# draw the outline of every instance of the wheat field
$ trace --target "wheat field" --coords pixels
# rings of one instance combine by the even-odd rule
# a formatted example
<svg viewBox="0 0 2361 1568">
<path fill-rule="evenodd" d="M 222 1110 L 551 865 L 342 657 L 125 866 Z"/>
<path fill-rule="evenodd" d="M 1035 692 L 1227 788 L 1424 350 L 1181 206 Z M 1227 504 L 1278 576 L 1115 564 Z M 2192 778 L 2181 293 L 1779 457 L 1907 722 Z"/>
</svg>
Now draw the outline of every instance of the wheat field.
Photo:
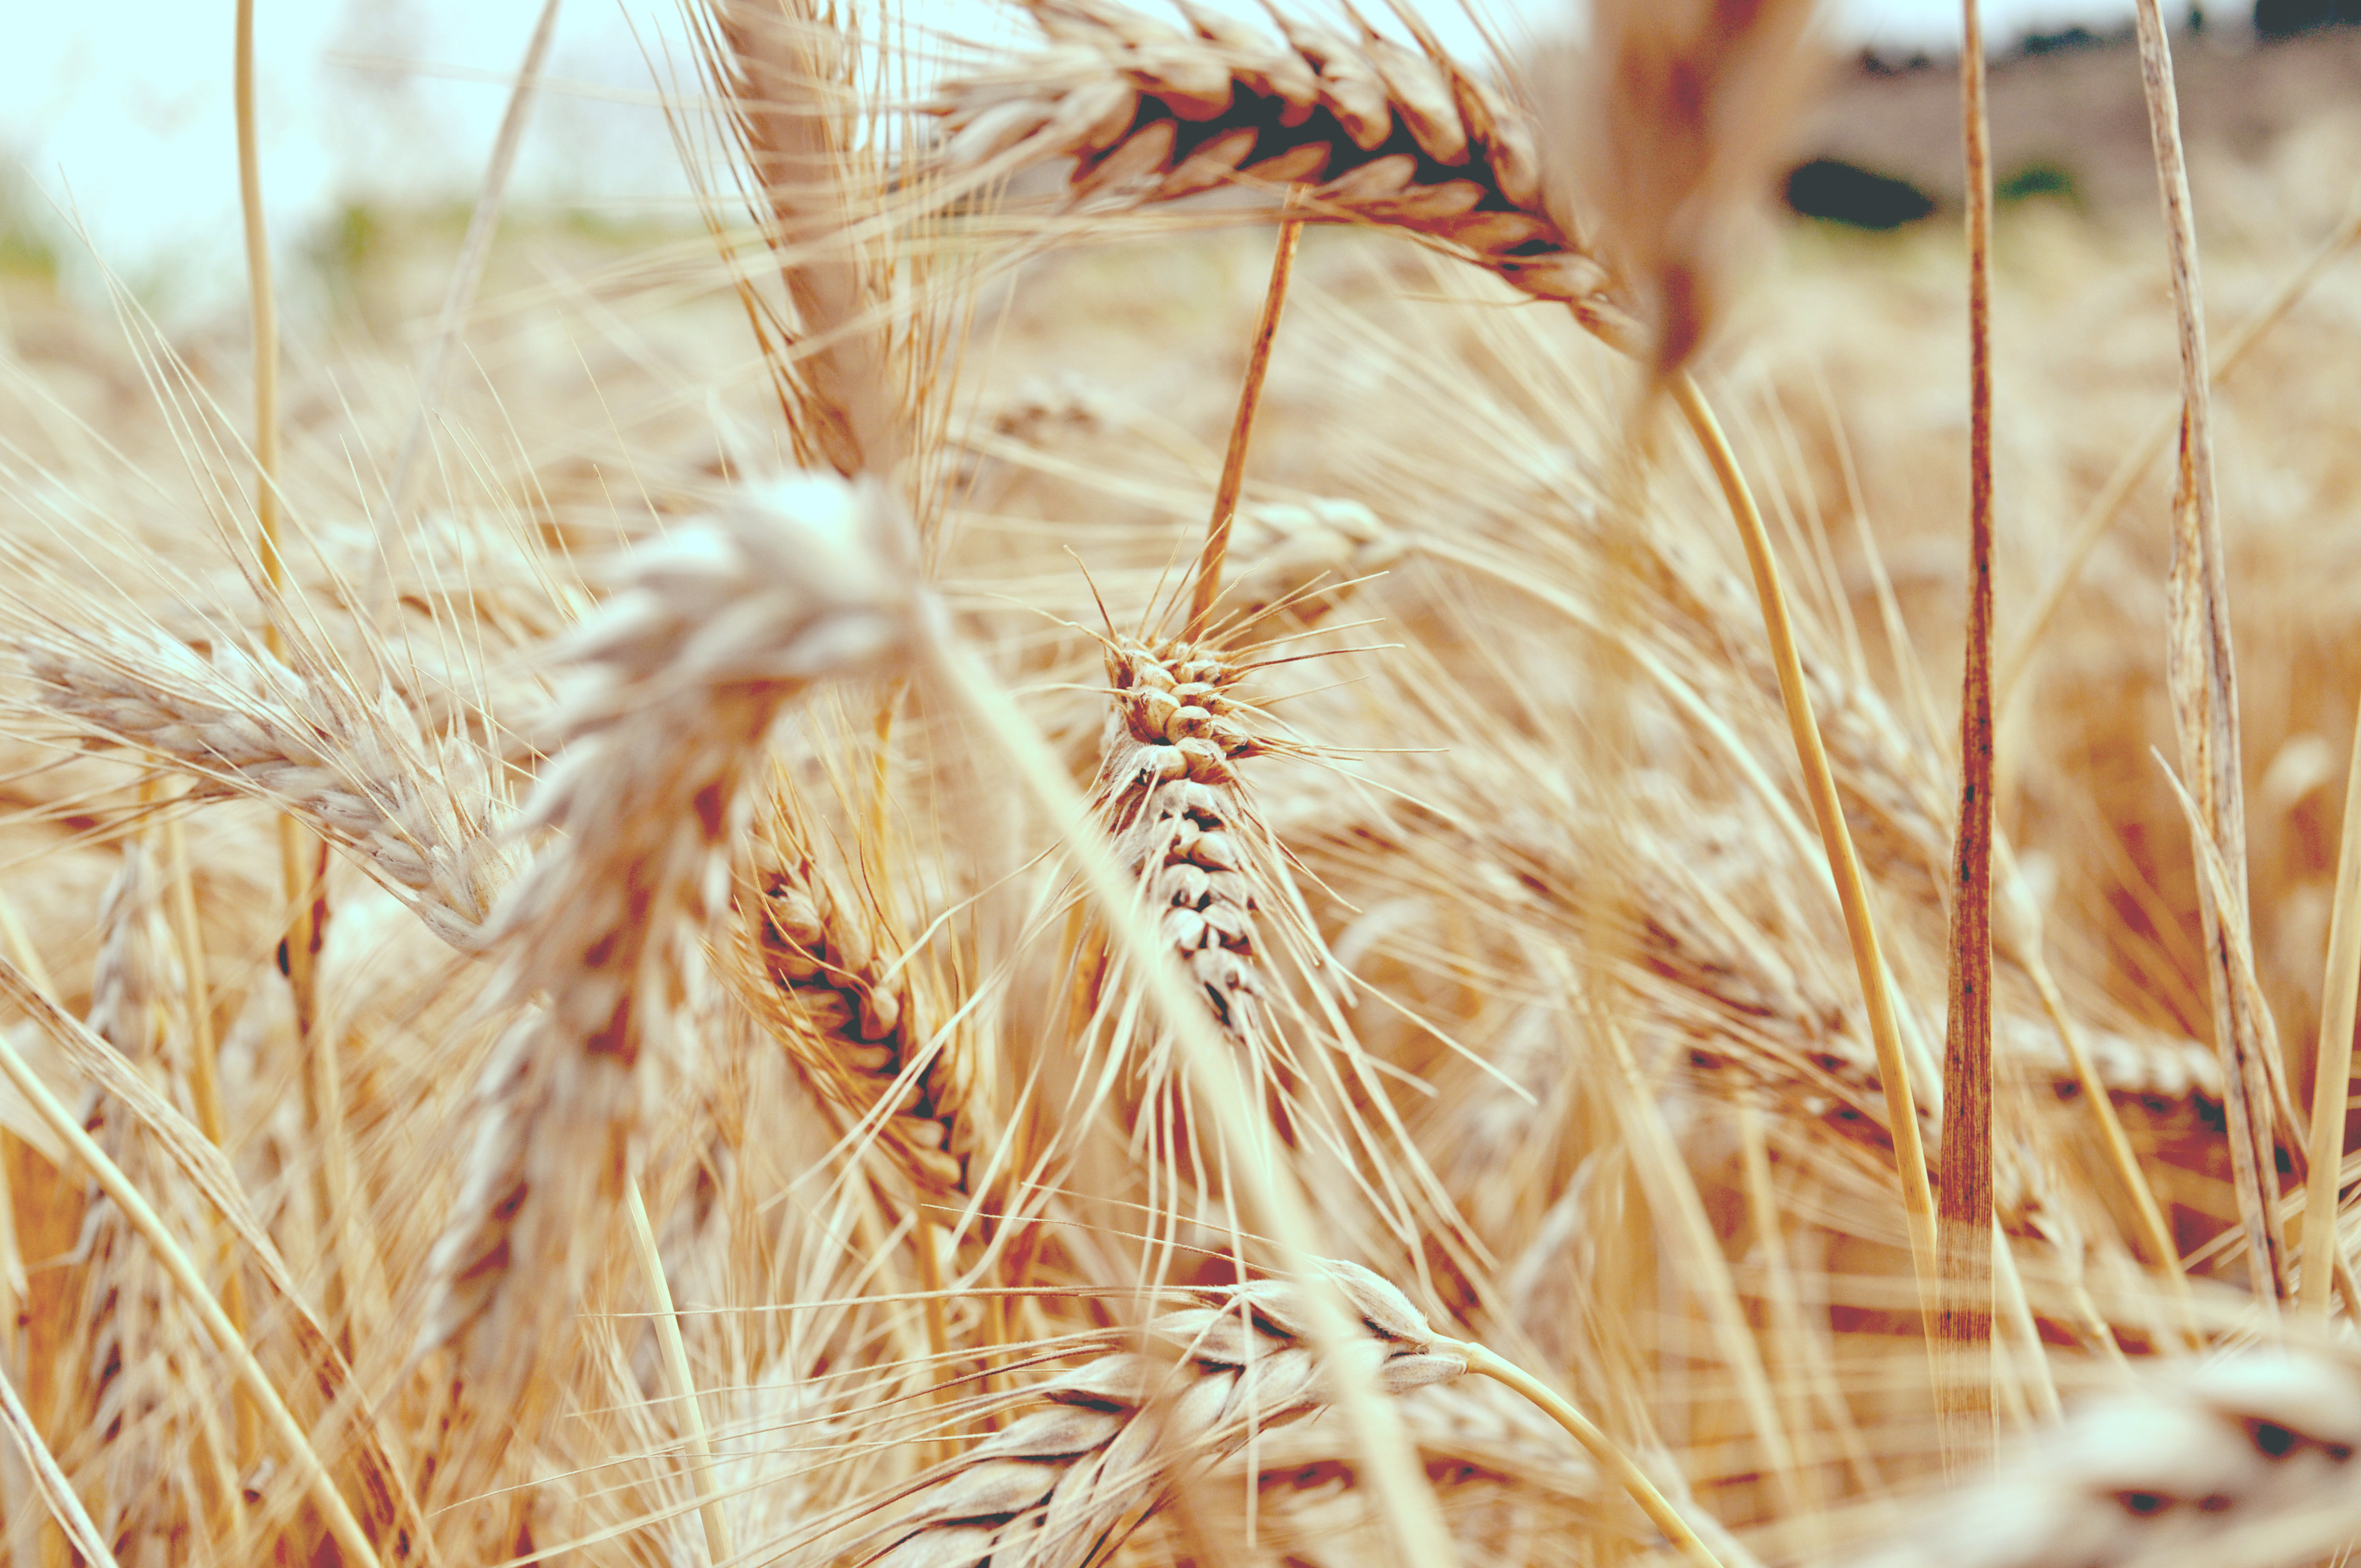
<svg viewBox="0 0 2361 1568">
<path fill-rule="evenodd" d="M 0 1548 L 10 1564 L 1024 1565 L 2282 1564 L 2340 1562 L 2361 1535 L 2361 1373 L 2345 1135 L 2361 950 L 2361 447 L 2350 435 L 2361 318 L 2346 120 L 2235 162 L 2181 139 L 2158 6 L 2119 60 L 2145 86 L 2157 205 L 1993 200 L 1980 68 L 1961 80 L 1965 209 L 1877 236 L 1770 214 L 1785 149 L 1834 72 L 1806 4 L 1598 3 L 1583 48 L 1454 60 L 1406 5 L 1370 19 L 1281 3 L 1265 22 L 1093 0 L 1026 0 L 1018 44 L 983 49 L 870 3 L 686 0 L 691 52 L 656 67 L 695 209 L 630 227 L 510 217 L 505 138 L 466 218 L 393 221 L 289 289 L 257 267 L 251 312 L 164 330 L 127 288 L 85 299 L 36 266 L 0 272 L 1 1297 Z"/>
</svg>

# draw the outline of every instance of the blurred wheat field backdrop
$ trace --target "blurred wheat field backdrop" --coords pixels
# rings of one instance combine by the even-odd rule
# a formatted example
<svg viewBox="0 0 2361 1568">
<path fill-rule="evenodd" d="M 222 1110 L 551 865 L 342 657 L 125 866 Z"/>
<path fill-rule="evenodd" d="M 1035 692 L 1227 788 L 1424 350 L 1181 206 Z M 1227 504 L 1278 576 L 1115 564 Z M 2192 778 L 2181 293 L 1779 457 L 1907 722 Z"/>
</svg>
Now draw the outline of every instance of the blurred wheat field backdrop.
<svg viewBox="0 0 2361 1568">
<path fill-rule="evenodd" d="M 2191 157 L 2213 390 L 2193 400 L 2157 207 L 2004 203 L 1991 254 L 1994 767 L 1988 1123 L 1992 1291 L 1981 1322 L 1938 1311 L 1916 1197 L 1958 1185 L 1960 698 L 1971 512 L 1968 271 L 1956 212 L 1885 236 L 1764 215 L 1821 50 L 1800 5 L 1599 5 L 1587 57 L 1451 60 L 1418 20 L 1283 5 L 1267 20 L 1035 0 L 1012 46 L 959 46 L 906 7 L 696 0 L 687 55 L 655 63 L 698 209 L 628 227 L 500 214 L 494 155 L 476 225 L 391 215 L 317 255 L 270 354 L 247 316 L 159 330 L 127 290 L 85 299 L 28 256 L 0 275 L 1 747 L 3 1526 L 8 1563 L 1301 1564 L 2314 1563 L 2361 1540 L 2361 1375 L 2344 1145 L 2361 916 L 2348 806 L 2361 663 L 2361 447 L 2350 436 L 2361 323 L 2350 115 L 2236 160 Z M 2194 665 L 2166 657 L 2201 575 L 2198 481 L 2174 482 L 2177 430 L 2214 472 L 2235 660 L 2235 751 L 2186 761 Z M 1767 602 L 1742 532 L 1757 510 L 1781 594 Z M 1959 1437 L 1961 1389 L 1993 1410 L 1992 1451 Z"/>
</svg>

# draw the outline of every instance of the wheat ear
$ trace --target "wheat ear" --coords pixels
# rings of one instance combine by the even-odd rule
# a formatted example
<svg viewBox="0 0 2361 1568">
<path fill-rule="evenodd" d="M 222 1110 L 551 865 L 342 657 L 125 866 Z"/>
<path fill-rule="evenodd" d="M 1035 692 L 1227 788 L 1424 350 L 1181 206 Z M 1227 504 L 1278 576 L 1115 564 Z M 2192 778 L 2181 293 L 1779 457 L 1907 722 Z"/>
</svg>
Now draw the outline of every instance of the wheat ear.
<svg viewBox="0 0 2361 1568">
<path fill-rule="evenodd" d="M 1115 699 L 1102 748 L 1098 808 L 1170 950 L 1201 992 L 1224 1033 L 1243 1042 L 1257 1034 L 1269 988 L 1257 964 L 1254 916 L 1257 907 L 1247 841 L 1247 810 L 1235 765 L 1267 749 L 1246 730 L 1235 689 L 1244 672 L 1212 646 L 1179 641 L 1158 645 L 1117 639 L 1107 647 L 1105 663 Z"/>
<path fill-rule="evenodd" d="M 470 1102 L 475 1130 L 455 1214 L 428 1260 L 434 1302 L 422 1344 L 457 1343 L 464 1380 L 500 1409 L 527 1386 L 538 1354 L 569 1315 L 592 1258 L 582 1243 L 614 1212 L 641 1129 L 651 1046 L 662 1051 L 682 985 L 690 918 L 722 900 L 723 852 L 740 826 L 747 781 L 780 708 L 817 678 L 884 665 L 905 641 L 916 588 L 901 511 L 875 485 L 806 475 L 741 488 L 708 525 L 680 530 L 632 557 L 622 588 L 559 651 L 577 676 L 553 725 L 558 753 L 533 794 L 525 823 L 566 834 L 544 850 L 497 909 L 490 936 L 508 954 L 502 990 L 516 1003 L 544 995 L 546 1008 L 512 1025 Z"/>
<path fill-rule="evenodd" d="M 1379 224 L 1431 237 L 1491 269 L 1528 294 L 1567 302 L 1588 327 L 1613 341 L 1633 342 L 1635 327 L 1610 292 L 1607 270 L 1547 211 L 1529 115 L 1435 49 L 1419 54 L 1365 30 L 1358 40 L 1282 17 L 1283 43 L 1197 5 L 1184 5 L 1193 35 L 1101 0 L 1030 0 L 1029 7 L 1056 47 L 1049 52 L 950 84 L 935 105 L 951 132 L 943 155 L 951 170 L 978 183 L 1027 164 L 1072 156 L 1078 193 L 1169 201 L 1232 182 L 1305 189 L 1290 218 Z"/>
<path fill-rule="evenodd" d="M 2277 1049 L 2258 993 L 2238 983 L 2236 969 L 2251 950 L 2239 716 L 2225 559 L 2215 492 L 2207 347 L 2192 208 L 2181 147 L 2169 46 L 2157 0 L 2137 0 L 2136 17 L 2143 80 L 2159 184 L 2178 328 L 2183 406 L 2180 476 L 2175 494 L 2167 670 L 2183 773 L 2197 806 L 2197 823 L 2227 872 L 2226 898 L 2201 883 L 2200 909 L 2208 958 L 2216 1047 L 2223 1055 L 2227 1138 L 2253 1287 L 2267 1300 L 2284 1295 L 2289 1281 L 2277 1215 L 2279 1190 L 2268 1052 Z"/>
<path fill-rule="evenodd" d="M 892 347 L 884 326 L 868 315 L 882 293 L 877 267 L 864 260 L 853 238 L 859 53 L 843 38 L 834 8 L 811 0 L 698 0 L 688 8 L 700 70 L 736 150 L 743 197 L 778 265 L 785 308 L 782 311 L 744 280 L 739 290 L 762 347 L 798 460 L 830 465 L 842 476 L 891 471 L 906 421 L 892 397 Z"/>
<path fill-rule="evenodd" d="M 195 777 L 195 797 L 243 795 L 272 804 L 345 852 L 445 941 L 466 952 L 479 948 L 488 910 L 510 871 L 497 826 L 503 810 L 488 757 L 466 740 L 429 741 L 412 714 L 390 689 L 372 703 L 328 680 L 308 680 L 275 657 L 220 647 L 208 658 L 165 636 L 106 638 L 54 627 L 19 637 L 17 645 L 42 714 L 68 721 L 88 737 L 121 745 Z"/>
<path fill-rule="evenodd" d="M 1330 1264 L 1326 1271 L 1358 1316 L 1343 1368 L 1326 1373 L 1310 1344 L 1303 1289 L 1271 1280 L 1200 1294 L 1197 1304 L 1150 1321 L 1140 1349 L 1108 1348 L 1079 1368 L 1059 1374 L 1029 1392 L 1045 1402 L 923 1479 L 904 1505 L 877 1568 L 1071 1568 L 1111 1552 L 1168 1498 L 1180 1481 L 1243 1446 L 1258 1432 L 1306 1417 L 1334 1399 L 1334 1376 L 1369 1380 L 1390 1395 L 1461 1376 L 1467 1363 L 1391 1284 L 1353 1265 Z"/>
<path fill-rule="evenodd" d="M 915 1054 L 927 1041 L 904 964 L 882 948 L 874 927 L 808 856 L 791 850 L 794 864 L 761 875 L 757 941 L 765 973 L 790 1010 L 780 1035 L 796 1069 L 829 1102 L 860 1121 L 875 1118 L 876 1138 L 924 1192 L 943 1196 L 966 1194 L 972 1137 L 965 1121 L 965 1063 L 950 1045 L 920 1061 Z"/>
<path fill-rule="evenodd" d="M 2164 1568 L 2168 1564 L 2246 1568 L 2312 1561 L 2351 1535 L 2361 1514 L 2361 1469 L 2352 1460 L 2361 1442 L 2361 1376 L 2345 1354 L 2298 1348 L 2250 1351 L 2206 1364 L 2147 1362 L 2137 1385 L 2095 1400 L 2004 1459 L 1997 1474 L 1916 1515 L 1897 1537 L 1852 1559 L 1858 1568 L 2059 1568 L 2102 1563 L 2120 1568 Z"/>
<path fill-rule="evenodd" d="M 87 1195 L 79 1252 L 83 1268 L 80 1370 L 90 1444 L 95 1447 L 93 1492 L 106 1538 L 138 1561 L 153 1550 L 186 1556 L 192 1531 L 208 1525 L 207 1514 L 239 1514 L 239 1485 L 202 1378 L 192 1375 L 184 1347 L 197 1333 L 153 1260 L 137 1248 L 126 1216 L 101 1188 Z M 185 1108 L 189 1100 L 187 1042 L 181 1031 L 185 974 L 165 906 L 162 878 L 146 835 L 129 839 L 100 907 L 101 944 L 93 972 L 89 1027 Z M 157 1190 L 179 1234 L 195 1236 L 209 1229 L 207 1218 L 188 1203 L 186 1188 L 159 1182 L 156 1151 L 132 1135 L 120 1108 L 102 1092 L 89 1098 L 83 1127 L 132 1180 Z M 196 1482 L 211 1469 L 212 1497 L 202 1496 Z"/>
<path fill-rule="evenodd" d="M 121 1211 L 128 1225 L 145 1239 L 238 1380 L 254 1397 L 273 1433 L 284 1446 L 338 1545 L 358 1568 L 374 1568 L 379 1560 L 357 1518 L 337 1490 L 310 1441 L 165 1223 L 137 1188 L 55 1098 L 5 1036 L 0 1036 L 0 1075 L 5 1075 Z M 55 1004 L 31 987 L 14 965 L 0 961 L 0 984 L 11 1000 L 46 1023 L 54 1025 Z"/>
</svg>

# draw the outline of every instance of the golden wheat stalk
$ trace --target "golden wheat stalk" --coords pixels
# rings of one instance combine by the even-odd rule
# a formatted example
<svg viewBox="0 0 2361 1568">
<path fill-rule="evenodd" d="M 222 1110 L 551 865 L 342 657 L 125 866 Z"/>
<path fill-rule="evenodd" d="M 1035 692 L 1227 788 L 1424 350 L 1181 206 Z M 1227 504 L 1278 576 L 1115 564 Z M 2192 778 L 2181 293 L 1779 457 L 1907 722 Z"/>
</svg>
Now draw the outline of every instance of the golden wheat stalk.
<svg viewBox="0 0 2361 1568">
<path fill-rule="evenodd" d="M 718 900 L 722 855 L 742 830 L 747 784 L 780 708 L 816 679 L 886 664 L 907 638 L 915 584 L 901 511 L 874 484 L 804 475 L 741 488 L 711 521 L 637 553 L 620 590 L 560 651 L 577 674 L 553 723 L 557 749 L 525 812 L 526 826 L 562 831 L 511 891 L 494 916 L 490 938 L 505 951 L 504 992 L 515 1003 L 545 997 L 544 1007 L 514 1024 L 472 1097 L 473 1141 L 456 1208 L 428 1264 L 434 1300 L 422 1344 L 457 1343 L 464 1378 L 500 1409 L 529 1385 L 538 1354 L 571 1310 L 594 1255 L 582 1244 L 618 1201 L 642 1127 L 650 1056 L 665 1051 L 691 955 L 684 938 Z"/>
</svg>

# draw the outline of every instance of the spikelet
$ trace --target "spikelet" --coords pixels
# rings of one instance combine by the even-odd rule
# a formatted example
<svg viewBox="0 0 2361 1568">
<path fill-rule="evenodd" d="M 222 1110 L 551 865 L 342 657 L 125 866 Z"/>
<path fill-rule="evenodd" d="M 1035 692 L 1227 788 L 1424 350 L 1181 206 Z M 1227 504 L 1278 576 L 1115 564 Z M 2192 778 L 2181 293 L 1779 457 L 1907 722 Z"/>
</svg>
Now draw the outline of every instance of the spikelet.
<svg viewBox="0 0 2361 1568">
<path fill-rule="evenodd" d="M 915 1054 L 928 1044 L 923 1018 L 914 1005 L 910 972 L 881 946 L 879 924 L 806 854 L 793 850 L 794 864 L 761 873 L 757 941 L 765 975 L 787 1008 L 777 1031 L 798 1071 L 829 1103 L 854 1121 L 874 1118 L 875 1138 L 926 1195 L 967 1195 L 970 1157 L 979 1140 L 967 1114 L 966 1055 L 956 1038 L 921 1062 Z"/>
<path fill-rule="evenodd" d="M 1262 1032 L 1268 992 L 1256 946 L 1257 883 L 1268 874 L 1256 856 L 1256 833 L 1235 766 L 1267 749 L 1242 723 L 1245 715 L 1234 692 L 1240 673 L 1210 646 L 1115 640 L 1106 648 L 1105 663 L 1115 699 L 1106 725 L 1096 798 L 1099 811 L 1164 938 L 1228 1035 L 1244 1043 Z"/>
<path fill-rule="evenodd" d="M 512 1002 L 546 1001 L 511 1027 L 471 1099 L 474 1133 L 457 1206 L 428 1264 L 435 1297 L 423 1344 L 457 1343 L 464 1379 L 498 1409 L 526 1387 L 536 1357 L 573 1309 L 642 1127 L 651 1048 L 661 1052 L 689 974 L 688 923 L 727 898 L 722 853 L 742 827 L 744 785 L 780 707 L 816 679 L 886 665 L 905 643 L 917 594 L 899 509 L 873 484 L 801 475 L 740 489 L 708 524 L 678 530 L 631 559 L 622 588 L 561 650 L 579 676 L 555 720 L 557 754 L 531 797 L 526 824 L 560 831 L 495 912 L 491 938 L 507 952 L 504 990 Z"/>
<path fill-rule="evenodd" d="M 1388 1394 L 1399 1395 L 1463 1376 L 1467 1362 L 1436 1335 L 1403 1293 L 1368 1271 L 1345 1263 L 1324 1266 L 1361 1319 L 1343 1366 L 1323 1370 L 1309 1343 L 1309 1307 L 1300 1287 L 1275 1279 L 1195 1293 L 1197 1305 L 1154 1319 L 1137 1350 L 1110 1345 L 1083 1365 L 1057 1374 L 1028 1392 L 1040 1404 L 928 1475 L 899 1502 L 878 1568 L 1072 1568 L 1101 1560 L 1168 1500 L 1174 1486 L 1267 1431 L 1313 1414 L 1334 1397 L 1334 1376 L 1371 1378 Z"/>
<path fill-rule="evenodd" d="M 88 1453 L 72 1453 L 98 1527 L 122 1564 L 142 1568 L 185 1562 L 227 1483 L 219 1422 L 206 1421 L 203 1407 L 215 1382 L 189 1354 L 203 1343 L 202 1332 L 115 1203 L 94 1187 L 87 1197 L 79 1254 L 83 1276 L 78 1426 Z M 162 879 L 145 838 L 130 839 L 100 909 L 101 945 L 94 971 L 88 1025 L 185 1113 L 190 1109 L 185 1049 L 186 979 L 164 905 Z M 204 1234 L 208 1217 L 185 1201 L 186 1186 L 168 1176 L 170 1162 L 137 1134 L 122 1108 L 104 1094 L 93 1094 L 84 1113 L 84 1128 L 126 1173 L 165 1204 L 182 1234 Z"/>
<path fill-rule="evenodd" d="M 1194 27 L 1188 34 L 1105 0 L 1031 0 L 1030 8 L 1055 45 L 1049 52 L 948 85 L 936 105 L 950 129 L 943 158 L 956 173 L 989 178 L 1056 158 L 1073 157 L 1077 194 L 1170 201 L 1236 181 L 1268 187 L 1309 185 L 1301 216 L 1395 226 L 1444 242 L 1536 297 L 1566 302 L 1590 329 L 1615 342 L 1637 341 L 1604 268 L 1545 205 L 1532 121 L 1524 109 L 1437 51 L 1418 54 L 1368 32 L 1356 39 L 1282 18 L 1284 43 L 1196 5 L 1183 5 Z"/>
<path fill-rule="evenodd" d="M 2114 1568 L 2257 1568 L 2316 1561 L 2361 1526 L 2361 1469 L 2353 1460 L 2361 1441 L 2361 1374 L 2345 1355 L 2297 1348 L 2247 1351 L 2205 1365 L 2146 1363 L 2137 1385 L 2096 1399 L 2059 1428 L 2037 1436 L 1993 1476 L 1918 1514 L 1897 1538 L 1852 1559 L 1858 1568 L 2076 1568 L 2102 1563 Z"/>
<path fill-rule="evenodd" d="M 87 738 L 124 746 L 195 778 L 197 796 L 244 795 L 283 808 L 346 853 L 445 941 L 467 952 L 478 949 L 490 905 L 511 872 L 497 830 L 506 807 L 491 759 L 463 738 L 433 742 L 390 688 L 370 703 L 330 679 L 307 679 L 271 656 L 220 645 L 209 656 L 159 633 L 142 639 L 120 630 L 110 637 L 60 630 L 20 637 L 18 646 L 33 681 L 39 716 L 70 723 Z"/>
</svg>

